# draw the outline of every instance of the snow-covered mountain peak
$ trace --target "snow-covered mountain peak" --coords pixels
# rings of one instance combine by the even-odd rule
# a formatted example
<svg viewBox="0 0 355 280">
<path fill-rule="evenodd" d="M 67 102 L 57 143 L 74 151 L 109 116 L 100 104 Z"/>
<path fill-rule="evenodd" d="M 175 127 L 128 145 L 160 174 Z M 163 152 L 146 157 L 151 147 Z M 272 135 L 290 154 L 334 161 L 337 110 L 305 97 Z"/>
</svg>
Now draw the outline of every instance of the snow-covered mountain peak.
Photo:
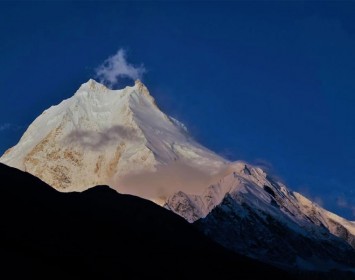
<svg viewBox="0 0 355 280">
<path fill-rule="evenodd" d="M 89 79 L 87 82 L 83 83 L 77 91 L 76 93 L 85 92 L 107 92 L 109 89 L 104 85 L 98 82 L 93 79 Z"/>
<path fill-rule="evenodd" d="M 98 86 L 99 87 L 105 87 L 105 88 L 107 87 L 103 84 L 102 84 L 91 78 L 86 82 L 84 83 L 79 87 L 81 88 L 85 87 L 90 88 L 94 88 Z"/>
<path fill-rule="evenodd" d="M 142 80 L 137 79 L 136 81 L 135 79 L 135 84 L 134 86 L 138 91 L 139 92 L 150 96 L 150 94 L 147 88 L 141 81 Z"/>
<path fill-rule="evenodd" d="M 185 126 L 177 120 L 167 115 L 160 110 L 144 84 L 138 80 L 131 86 L 116 90 L 112 90 L 92 79 L 79 87 L 73 96 L 46 110 L 29 126 L 17 145 L 11 148 L 0 158 L 0 162 L 28 172 L 38 177 L 59 191 L 82 191 L 95 185 L 108 185 L 122 193 L 132 194 L 149 199 L 177 213 L 190 222 L 206 221 L 208 233 L 216 230 L 216 241 L 235 249 L 250 252 L 255 248 L 260 248 L 253 243 L 265 232 L 269 233 L 269 248 L 280 243 L 273 240 L 273 228 L 276 232 L 297 234 L 301 237 L 291 239 L 290 244 L 280 244 L 280 252 L 297 249 L 305 238 L 318 239 L 325 242 L 332 240 L 338 244 L 333 234 L 355 247 L 355 224 L 327 211 L 299 194 L 288 190 L 286 186 L 268 174 L 261 168 L 242 161 L 231 163 L 199 144 L 190 137 Z M 275 254 L 275 260 L 282 262 L 284 255 Z M 250 224 L 250 230 L 244 230 L 244 220 L 248 220 L 247 228 Z M 250 256 L 258 256 L 258 252 L 251 252 Z"/>
<path fill-rule="evenodd" d="M 95 185 L 106 184 L 120 190 L 122 186 L 121 179 L 130 173 L 155 172 L 159 166 L 164 166 L 177 162 L 186 162 L 194 168 L 203 169 L 213 173 L 221 167 L 227 161 L 197 143 L 189 136 L 180 123 L 164 114 L 155 103 L 147 88 L 141 81 L 137 80 L 134 85 L 117 90 L 112 90 L 91 79 L 79 88 L 73 96 L 46 110 L 31 124 L 17 145 L 12 148 L 0 158 L 1 162 L 28 172 L 40 178 L 57 189 L 63 191 L 80 191 Z M 125 187 L 126 192 L 131 192 Z"/>
<path fill-rule="evenodd" d="M 121 106 L 124 104 L 131 113 L 147 110 L 141 107 L 147 107 L 148 104 L 155 108 L 156 110 L 161 111 L 156 104 L 154 98 L 150 94 L 147 88 L 140 80 L 136 80 L 134 86 L 127 86 L 121 89 L 111 89 L 93 79 L 89 79 L 86 83 L 83 83 L 73 96 L 77 97 L 81 103 L 89 103 L 89 106 L 95 104 L 103 109 L 106 105 L 111 109 L 118 109 L 112 104 L 119 102 Z"/>
<path fill-rule="evenodd" d="M 113 93 L 120 94 L 124 93 L 129 94 L 141 94 L 149 98 L 154 101 L 154 98 L 150 95 L 149 91 L 145 85 L 138 79 L 136 80 L 134 85 L 130 86 L 126 86 L 125 88 L 121 89 L 111 89 L 93 79 L 90 78 L 88 81 L 82 84 L 75 94 L 76 95 L 85 94 L 96 94 L 103 93 L 101 94 L 110 93 L 108 92 Z"/>
</svg>

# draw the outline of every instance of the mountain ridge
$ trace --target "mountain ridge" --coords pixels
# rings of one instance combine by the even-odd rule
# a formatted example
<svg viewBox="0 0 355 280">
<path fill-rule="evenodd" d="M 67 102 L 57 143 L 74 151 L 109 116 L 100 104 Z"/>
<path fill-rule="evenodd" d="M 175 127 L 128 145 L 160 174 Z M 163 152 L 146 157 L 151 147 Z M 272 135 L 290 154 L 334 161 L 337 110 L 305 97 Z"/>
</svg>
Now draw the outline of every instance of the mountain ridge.
<svg viewBox="0 0 355 280">
<path fill-rule="evenodd" d="M 4 258 L 1 265 L 3 274 L 10 267 L 12 277 L 22 273 L 27 277 L 39 274 L 48 277 L 49 272 L 55 279 L 62 274 L 74 279 L 72 272 L 79 275 L 79 279 L 84 276 L 115 278 L 123 273 L 131 275 L 151 275 L 159 279 L 166 277 L 166 272 L 176 277 L 190 277 L 194 275 L 222 275 L 231 280 L 234 270 L 238 269 L 239 279 L 248 279 L 248 275 L 255 275 L 255 266 L 268 275 L 281 276 L 291 276 L 285 272 L 249 258 L 234 254 L 211 241 L 183 219 L 149 201 L 133 196 L 120 194 L 106 186 L 98 186 L 79 193 L 60 193 L 32 175 L 0 163 L 0 175 L 6 183 L 0 184 L 0 215 L 2 222 L 2 229 L 0 233 L 0 255 Z M 202 262 L 214 268 L 205 272 L 194 264 Z"/>
<path fill-rule="evenodd" d="M 134 87 L 127 87 L 121 90 L 111 90 L 93 80 L 89 81 L 81 86 L 73 96 L 46 110 L 31 124 L 18 143 L 0 158 L 1 162 L 37 176 L 56 189 L 64 192 L 83 191 L 96 185 L 107 185 L 122 193 L 135 195 L 152 201 L 181 216 L 191 223 L 196 223 L 202 232 L 226 247 L 260 260 L 291 269 L 317 269 L 328 265 L 330 269 L 352 269 L 355 265 L 355 224 L 327 211 L 298 193 L 290 191 L 284 184 L 273 178 L 262 169 L 241 161 L 230 162 L 204 147 L 191 138 L 182 124 L 160 111 L 153 98 L 143 83 L 136 81 Z M 256 245 L 248 239 L 253 233 L 245 235 L 241 233 L 240 224 L 244 221 L 257 225 L 256 232 L 264 228 L 269 238 L 264 249 L 271 250 L 269 256 L 258 249 Z M 284 248 L 278 246 L 273 231 L 282 231 L 293 237 L 286 241 Z M 297 246 L 303 242 L 312 254 L 302 252 Z M 286 248 L 291 248 L 294 253 L 293 258 L 285 258 Z M 217 230 L 222 225 L 228 232 Z M 227 237 L 221 240 L 219 236 L 222 232 Z M 277 252 L 272 252 L 273 244 L 278 248 Z M 273 255 L 273 261 L 268 257 Z"/>
<path fill-rule="evenodd" d="M 182 192 L 178 192 L 168 199 L 164 207 L 178 214 L 190 222 L 194 222 L 200 225 L 201 230 L 213 239 L 229 248 L 233 248 L 237 252 L 243 252 L 247 255 L 291 269 L 296 269 L 306 265 L 309 269 L 316 269 L 322 267 L 335 268 L 342 267 L 345 262 L 348 269 L 355 266 L 355 247 L 355 237 L 354 233 L 355 223 L 346 220 L 322 208 L 296 192 L 289 191 L 285 185 L 272 178 L 260 168 L 251 166 L 242 161 L 231 164 L 230 169 L 218 182 L 209 186 L 202 195 L 193 195 Z M 270 241 L 266 238 L 265 242 L 269 248 L 280 247 L 275 256 L 275 262 L 271 261 L 271 253 L 267 254 L 260 253 L 262 240 L 259 240 L 259 247 L 252 242 L 263 236 L 263 231 Z M 290 250 L 296 252 L 302 250 L 297 245 L 301 242 L 306 242 L 312 254 L 305 254 L 299 259 L 285 257 Z M 276 242 L 275 235 L 280 230 L 288 233 L 287 246 L 279 247 L 280 242 Z M 249 232 L 243 232 L 243 224 L 254 224 L 255 228 L 246 226 Z M 338 259 L 332 264 L 328 264 L 328 259 Z M 273 227 L 271 221 L 278 225 Z M 261 233 L 255 236 L 255 232 Z M 314 256 L 318 256 L 316 261 Z"/>
</svg>

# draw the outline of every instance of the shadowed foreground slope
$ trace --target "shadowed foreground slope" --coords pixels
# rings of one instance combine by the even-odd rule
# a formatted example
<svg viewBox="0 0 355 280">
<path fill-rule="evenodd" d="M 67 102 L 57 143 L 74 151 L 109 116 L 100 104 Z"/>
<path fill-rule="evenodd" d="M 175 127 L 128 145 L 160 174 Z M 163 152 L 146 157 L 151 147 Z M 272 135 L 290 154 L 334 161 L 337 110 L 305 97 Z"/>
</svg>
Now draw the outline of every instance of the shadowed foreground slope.
<svg viewBox="0 0 355 280">
<path fill-rule="evenodd" d="M 122 195 L 104 186 L 99 186 L 81 193 L 60 193 L 50 187 L 36 177 L 13 168 L 0 164 L 0 217 L 1 221 L 0 246 L 1 258 L 5 260 L 1 263 L 2 271 L 8 270 L 15 275 L 22 274 L 28 276 L 39 273 L 52 277 L 73 276 L 93 276 L 97 278 L 121 278 L 129 272 L 130 278 L 138 275 L 153 276 L 157 278 L 190 278 L 194 275 L 224 277 L 230 279 L 249 279 L 261 272 L 271 276 L 287 276 L 285 273 L 274 268 L 227 251 L 206 238 L 183 219 L 151 202 L 132 196 Z"/>
</svg>

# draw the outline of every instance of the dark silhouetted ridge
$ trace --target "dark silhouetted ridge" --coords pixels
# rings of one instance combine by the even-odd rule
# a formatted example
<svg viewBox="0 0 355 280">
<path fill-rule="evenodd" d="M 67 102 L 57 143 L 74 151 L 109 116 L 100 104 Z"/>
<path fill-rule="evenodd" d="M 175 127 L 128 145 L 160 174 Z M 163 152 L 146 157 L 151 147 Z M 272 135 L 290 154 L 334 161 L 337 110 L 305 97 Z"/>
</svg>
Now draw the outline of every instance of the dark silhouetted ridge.
<svg viewBox="0 0 355 280">
<path fill-rule="evenodd" d="M 266 275 L 287 277 L 287 274 L 272 267 L 227 251 L 205 237 L 183 219 L 169 211 L 146 200 L 132 196 L 120 194 L 106 186 L 99 186 L 80 193 L 60 193 L 50 187 L 36 177 L 13 168 L 0 164 L 0 173 L 1 183 L 0 192 L 1 246 L 2 270 L 17 276 L 20 274 L 29 277 L 39 274 L 53 278 L 69 277 L 78 279 L 90 276 L 99 279 L 113 278 L 118 279 L 133 279 L 137 276 L 153 276 L 160 279 L 176 279 L 213 276 L 229 279 L 254 279 L 260 272 Z"/>
</svg>

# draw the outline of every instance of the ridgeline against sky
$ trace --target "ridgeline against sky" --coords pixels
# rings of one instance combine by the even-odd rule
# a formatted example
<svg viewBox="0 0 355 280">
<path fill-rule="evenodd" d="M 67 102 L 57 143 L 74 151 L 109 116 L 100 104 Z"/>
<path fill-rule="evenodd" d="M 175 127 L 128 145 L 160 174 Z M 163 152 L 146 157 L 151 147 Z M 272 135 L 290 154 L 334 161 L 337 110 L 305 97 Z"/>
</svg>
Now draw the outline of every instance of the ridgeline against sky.
<svg viewBox="0 0 355 280">
<path fill-rule="evenodd" d="M 0 79 L 2 100 L 0 114 L 0 153 L 15 144 L 26 128 L 43 110 L 71 96 L 78 85 L 97 75 L 111 87 L 132 84 L 131 78 L 143 77 L 163 111 L 185 123 L 195 138 L 209 148 L 232 160 L 240 159 L 268 167 L 271 171 L 281 175 L 291 188 L 315 199 L 326 208 L 354 220 L 355 140 L 354 122 L 355 58 L 355 21 L 353 15 L 355 4 L 350 2 L 305 3 L 301 2 L 208 3 L 16 3 L 0 3 L 0 32 L 3 42 L 0 47 Z M 117 80 L 104 71 L 126 61 L 126 67 Z"/>
</svg>

